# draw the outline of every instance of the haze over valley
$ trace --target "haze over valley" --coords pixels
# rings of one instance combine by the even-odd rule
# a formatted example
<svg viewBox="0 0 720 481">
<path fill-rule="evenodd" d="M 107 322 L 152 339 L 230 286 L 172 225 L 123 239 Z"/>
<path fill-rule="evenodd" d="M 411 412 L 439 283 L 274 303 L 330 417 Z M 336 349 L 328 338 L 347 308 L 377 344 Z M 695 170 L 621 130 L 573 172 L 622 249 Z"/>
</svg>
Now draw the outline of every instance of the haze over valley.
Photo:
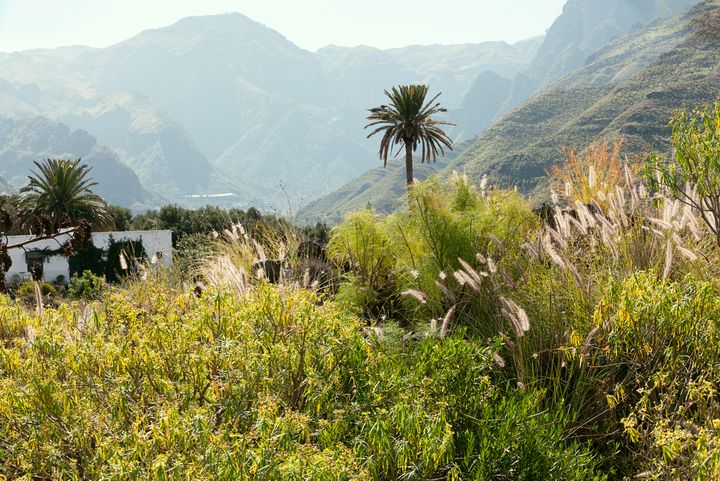
<svg viewBox="0 0 720 481">
<path fill-rule="evenodd" d="M 696 2 L 691 0 L 569 0 L 546 34 L 517 42 L 483 41 L 481 31 L 475 44 L 414 46 L 382 50 L 366 46 L 342 47 L 331 45 L 312 52 L 299 48 L 279 33 L 238 13 L 185 18 L 172 25 L 147 31 L 103 49 L 78 46 L 0 53 L 0 177 L 6 190 L 21 188 L 34 159 L 62 156 L 86 160 L 100 181 L 99 192 L 113 203 L 139 210 L 168 203 L 192 206 L 211 204 L 266 209 L 302 209 L 304 219 L 337 221 L 348 208 L 369 205 L 387 211 L 402 192 L 383 179 L 394 174 L 395 163 L 378 172 L 377 147 L 362 128 L 369 107 L 383 103 L 383 90 L 398 84 L 427 83 L 449 110 L 445 117 L 457 124 L 448 131 L 457 148 L 438 164 L 417 172 L 419 177 L 441 170 L 453 157 L 458 159 L 446 170 L 465 169 L 475 177 L 499 172 L 506 182 L 523 184 L 529 180 L 510 149 L 485 162 L 474 139 L 498 120 L 490 135 L 494 145 L 508 132 L 510 143 L 518 139 L 517 120 L 528 112 L 544 112 L 535 132 L 522 132 L 548 145 L 540 162 L 543 166 L 559 156 L 559 141 L 544 139 L 554 128 L 546 100 L 555 87 L 563 84 L 563 110 L 589 108 L 591 100 L 581 103 L 569 86 L 594 89 L 592 99 L 631 77 L 682 41 L 689 29 L 658 33 L 664 41 L 655 46 L 654 35 L 663 20 L 680 14 Z M 616 52 L 611 43 L 629 32 L 639 46 Z M 514 125 L 510 131 L 502 131 L 504 125 Z"/>
</svg>

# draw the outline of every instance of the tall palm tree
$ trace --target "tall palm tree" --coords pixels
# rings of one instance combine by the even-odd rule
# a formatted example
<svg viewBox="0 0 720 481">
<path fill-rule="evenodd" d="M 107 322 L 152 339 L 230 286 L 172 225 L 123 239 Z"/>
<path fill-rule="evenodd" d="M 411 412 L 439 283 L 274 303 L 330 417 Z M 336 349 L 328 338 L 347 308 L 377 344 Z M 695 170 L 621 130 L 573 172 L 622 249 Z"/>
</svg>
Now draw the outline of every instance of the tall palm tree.
<svg viewBox="0 0 720 481">
<path fill-rule="evenodd" d="M 444 154 L 443 146 L 452 150 L 452 141 L 441 128 L 442 125 L 455 125 L 450 122 L 434 119 L 434 115 L 448 111 L 435 102 L 440 93 L 427 102 L 425 101 L 429 86 L 423 85 L 404 85 L 397 87 L 393 87 L 389 93 L 386 89 L 385 94 L 390 100 L 389 105 L 383 105 L 369 110 L 370 114 L 367 118 L 370 122 L 364 128 L 375 127 L 368 138 L 380 132 L 384 132 L 380 145 L 379 154 L 386 167 L 389 157 L 395 146 L 399 146 L 394 156 L 399 155 L 403 145 L 405 152 L 406 176 L 408 188 L 413 184 L 413 154 L 420 146 L 421 152 L 421 163 L 435 161 L 438 153 Z"/>
<path fill-rule="evenodd" d="M 95 226 L 103 226 L 111 222 L 107 203 L 90 189 L 98 184 L 89 175 L 91 168 L 86 164 L 81 164 L 79 159 L 75 161 L 60 159 L 48 159 L 43 162 L 34 162 L 39 172 L 32 171 L 27 185 L 20 190 L 21 197 L 17 208 L 26 227 L 40 219 L 44 220 L 46 235 L 56 232 L 61 228 L 74 225 L 83 220 Z"/>
</svg>

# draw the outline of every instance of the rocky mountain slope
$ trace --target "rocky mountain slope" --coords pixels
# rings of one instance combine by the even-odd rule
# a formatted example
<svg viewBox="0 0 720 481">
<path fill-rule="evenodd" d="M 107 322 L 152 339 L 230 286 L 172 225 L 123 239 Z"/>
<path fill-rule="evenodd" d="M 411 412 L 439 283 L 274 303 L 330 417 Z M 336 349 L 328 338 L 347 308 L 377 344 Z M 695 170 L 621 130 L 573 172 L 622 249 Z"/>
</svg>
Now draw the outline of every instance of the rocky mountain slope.
<svg viewBox="0 0 720 481">
<path fill-rule="evenodd" d="M 714 101 L 720 94 L 720 0 L 707 0 L 681 16 L 658 22 L 643 30 L 620 37 L 590 58 L 587 67 L 554 83 L 488 129 L 447 168 L 462 170 L 475 178 L 488 174 L 505 183 L 514 183 L 529 192 L 543 186 L 546 170 L 561 157 L 560 145 L 582 148 L 592 141 L 624 138 L 625 153 L 641 153 L 651 150 L 667 150 L 667 122 L 678 108 L 691 108 L 698 103 Z"/>
<path fill-rule="evenodd" d="M 676 16 L 656 21 L 645 27 L 618 37 L 589 56 L 584 67 L 551 83 L 518 108 L 510 112 L 477 137 L 460 155 L 441 171 L 439 175 L 448 175 L 454 170 L 466 172 L 477 181 L 485 175 L 504 185 L 516 185 L 528 192 L 543 193 L 547 168 L 562 157 L 561 146 L 565 145 L 581 149 L 592 141 L 623 138 L 627 154 L 667 149 L 667 123 L 675 109 L 691 107 L 700 102 L 712 101 L 720 95 L 720 0 L 707 0 Z M 344 189 L 311 204 L 301 213 L 309 219 L 336 221 L 343 212 L 369 205 L 381 209 L 395 204 L 398 193 L 389 188 L 382 192 L 373 192 L 372 196 L 349 187 L 363 182 L 359 180 Z"/>
<path fill-rule="evenodd" d="M 610 40 L 626 33 L 636 32 L 658 19 L 671 17 L 682 12 L 691 6 L 697 4 L 700 0 L 567 0 L 562 13 L 548 30 L 538 51 L 527 70 L 520 73 L 513 79 L 512 87 L 500 108 L 493 112 L 490 108 L 483 114 L 487 116 L 491 115 L 497 119 L 503 114 L 520 105 L 535 93 L 555 80 L 584 66 L 590 55 L 607 45 Z"/>
<path fill-rule="evenodd" d="M 65 125 L 40 117 L 24 120 L 0 118 L 0 174 L 15 191 L 26 183 L 30 170 L 34 168 L 33 161 L 38 161 L 48 158 L 80 158 L 93 168 L 92 175 L 98 182 L 97 192 L 111 203 L 129 206 L 141 206 L 159 202 L 155 196 L 143 188 L 134 172 L 120 161 L 117 155 L 107 147 L 99 145 L 94 137 L 81 130 L 72 130 Z"/>
</svg>

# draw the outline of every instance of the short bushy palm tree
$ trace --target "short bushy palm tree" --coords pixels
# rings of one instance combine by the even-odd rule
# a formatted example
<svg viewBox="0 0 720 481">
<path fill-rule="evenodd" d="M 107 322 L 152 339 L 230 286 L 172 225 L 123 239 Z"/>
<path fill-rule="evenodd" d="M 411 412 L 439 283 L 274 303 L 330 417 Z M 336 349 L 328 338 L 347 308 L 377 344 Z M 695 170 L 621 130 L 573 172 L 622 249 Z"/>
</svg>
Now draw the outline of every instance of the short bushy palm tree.
<svg viewBox="0 0 720 481">
<path fill-rule="evenodd" d="M 397 145 L 396 157 L 400 152 L 400 147 L 405 147 L 406 177 L 408 188 L 413 184 L 413 153 L 420 148 L 421 154 L 420 159 L 422 163 L 435 161 L 438 153 L 444 154 L 443 146 L 452 150 L 452 141 L 440 126 L 445 125 L 454 125 L 450 122 L 434 119 L 434 115 L 448 111 L 435 102 L 440 94 L 425 102 L 429 86 L 423 85 L 405 85 L 397 87 L 393 87 L 391 91 L 385 91 L 386 96 L 390 99 L 389 105 L 383 105 L 369 110 L 370 114 L 367 119 L 371 122 L 365 128 L 376 127 L 367 137 L 384 132 L 380 145 L 379 155 L 386 167 L 389 156 Z"/>
<path fill-rule="evenodd" d="M 54 232 L 63 227 L 74 225 L 83 220 L 95 226 L 105 226 L 111 221 L 107 203 L 90 189 L 98 184 L 89 175 L 91 169 L 88 165 L 80 163 L 80 159 L 74 161 L 61 159 L 48 159 L 43 162 L 35 162 L 38 172 L 33 171 L 28 184 L 20 190 L 21 197 L 19 202 L 18 211 L 26 226 L 41 218 L 48 224 L 46 230 Z"/>
</svg>

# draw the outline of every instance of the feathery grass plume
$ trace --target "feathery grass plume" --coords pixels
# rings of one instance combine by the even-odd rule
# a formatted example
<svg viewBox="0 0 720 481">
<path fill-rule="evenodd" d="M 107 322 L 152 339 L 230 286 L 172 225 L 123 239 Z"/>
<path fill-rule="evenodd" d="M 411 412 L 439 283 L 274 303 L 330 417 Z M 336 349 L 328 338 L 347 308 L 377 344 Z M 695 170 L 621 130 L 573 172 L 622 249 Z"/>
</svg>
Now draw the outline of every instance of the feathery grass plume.
<svg viewBox="0 0 720 481">
<path fill-rule="evenodd" d="M 592 198 L 590 204 L 588 205 L 588 209 L 591 205 L 594 209 L 593 216 L 596 220 L 599 215 L 604 215 L 605 208 L 600 204 L 596 198 Z"/>
<path fill-rule="evenodd" d="M 263 245 L 256 240 L 255 239 L 251 239 L 252 245 L 257 253 L 257 259 L 261 261 L 263 260 L 267 260 L 268 258 L 264 248 Z"/>
<path fill-rule="evenodd" d="M 695 261 L 700 257 L 689 249 L 683 245 L 682 239 L 680 237 L 677 233 L 674 233 L 672 237 L 675 244 L 675 247 L 680 254 L 684 257 L 691 262 Z"/>
<path fill-rule="evenodd" d="M 426 295 L 422 292 L 418 290 L 414 289 L 408 289 L 400 293 L 403 296 L 405 296 L 414 298 L 422 304 L 426 304 L 427 300 L 426 299 Z"/>
<path fill-rule="evenodd" d="M 77 317 L 76 324 L 76 328 L 80 333 L 84 333 L 85 330 L 91 317 L 93 316 L 94 312 L 88 304 L 84 309 L 82 314 Z"/>
<path fill-rule="evenodd" d="M 567 249 L 568 246 L 566 240 L 555 230 L 549 227 L 545 228 L 552 238 L 558 245 L 561 249 Z"/>
<path fill-rule="evenodd" d="M 546 232 L 542 237 L 542 245 L 543 249 L 548 255 L 553 262 L 561 268 L 566 268 L 565 263 L 557 252 L 552 245 L 550 234 Z"/>
<path fill-rule="evenodd" d="M 536 240 L 527 243 L 523 245 L 523 250 L 527 252 L 530 256 L 532 258 L 536 260 L 540 259 L 541 255 L 540 253 L 541 247 L 539 246 L 540 236 Z"/>
<path fill-rule="evenodd" d="M 673 247 L 672 243 L 670 239 L 666 242 L 664 269 L 663 274 L 663 278 L 667 279 L 669 277 L 673 263 Z"/>
<path fill-rule="evenodd" d="M 500 354 L 496 352 L 493 357 L 494 362 L 501 368 L 504 368 L 505 366 L 506 365 L 504 360 Z"/>
<path fill-rule="evenodd" d="M 26 340 L 28 344 L 32 344 L 35 339 L 36 335 L 36 333 L 35 329 L 32 325 L 28 324 L 24 326 L 23 331 L 23 336 Z"/>
<path fill-rule="evenodd" d="M 497 266 L 494 261 L 491 257 L 487 257 L 487 263 L 488 269 L 491 274 L 495 274 L 498 270 Z"/>
<path fill-rule="evenodd" d="M 588 334 L 585 339 L 583 345 L 584 351 L 587 351 L 589 348 L 593 339 L 600 330 L 600 326 L 595 326 Z"/>
<path fill-rule="evenodd" d="M 524 310 L 512 300 L 501 296 L 499 298 L 504 307 L 503 307 L 502 311 L 510 321 L 512 326 L 514 329 L 517 337 L 522 337 L 526 332 L 530 330 L 531 325 L 530 324 L 529 318 Z"/>
<path fill-rule="evenodd" d="M 566 226 L 568 226 L 566 230 L 567 234 L 565 234 L 566 239 L 572 237 L 572 232 L 570 228 L 571 225 L 574 225 L 577 230 L 584 235 L 588 235 L 588 226 L 584 225 L 572 216 L 565 213 L 562 217 Z"/>
<path fill-rule="evenodd" d="M 483 281 L 483 277 L 488 277 L 488 274 L 486 272 L 482 272 L 478 273 L 471 265 L 462 259 L 458 258 L 458 261 L 462 267 L 465 272 L 479 285 L 481 285 Z"/>
<path fill-rule="evenodd" d="M 218 256 L 207 262 L 200 268 L 200 272 L 207 281 L 212 285 L 228 287 L 241 294 L 245 294 L 249 291 L 248 278 L 245 271 L 241 265 L 233 260 L 228 254 Z"/>
<path fill-rule="evenodd" d="M 239 236 L 238 238 L 236 231 L 235 233 L 235 229 L 224 229 L 223 232 L 223 236 L 230 242 L 235 242 L 239 240 Z"/>
<path fill-rule="evenodd" d="M 637 191 L 635 187 L 637 183 L 635 177 L 631 171 L 626 158 L 626 161 L 624 165 L 624 170 L 626 185 L 630 192 L 631 198 L 631 207 L 633 211 L 639 207 L 640 203 L 640 196 Z"/>
<path fill-rule="evenodd" d="M 517 355 L 517 348 L 515 344 L 505 333 L 501 331 L 500 334 L 501 338 L 502 338 L 504 343 L 508 349 L 513 355 Z"/>
<path fill-rule="evenodd" d="M 551 189 L 550 194 L 551 198 L 551 202 L 552 204 L 557 206 L 558 205 L 560 200 L 558 195 L 556 191 L 553 189 Z"/>
<path fill-rule="evenodd" d="M 661 240 L 664 240 L 665 238 L 666 237 L 664 232 L 654 228 L 650 228 L 650 232 L 657 238 Z"/>
<path fill-rule="evenodd" d="M 449 328 L 450 322 L 454 314 L 456 309 L 454 304 L 447 312 L 444 317 L 440 329 L 439 334 L 440 338 L 445 338 L 448 332 Z"/>
<path fill-rule="evenodd" d="M 557 230 L 562 233 L 564 237 L 568 238 L 571 236 L 570 223 L 571 219 L 573 222 L 575 219 L 567 213 L 562 210 L 556 206 L 554 210 L 554 217 Z"/>
<path fill-rule="evenodd" d="M 40 282 L 36 281 L 34 284 L 34 288 L 36 307 L 37 316 L 42 318 L 43 312 L 43 304 L 42 295 L 40 287 Z"/>
<path fill-rule="evenodd" d="M 461 286 L 467 285 L 473 289 L 478 294 L 482 292 L 480 284 L 472 277 L 468 273 L 463 270 L 458 270 L 453 273 L 455 278 Z"/>
<path fill-rule="evenodd" d="M 616 212 L 617 212 L 620 222 L 623 227 L 629 227 L 629 221 L 627 216 L 625 212 L 626 206 L 625 194 L 624 190 L 621 186 L 617 186 L 615 193 L 617 204 Z"/>
<path fill-rule="evenodd" d="M 123 271 L 127 271 L 128 269 L 128 263 L 125 256 L 123 252 L 120 252 L 119 257 L 119 262 L 120 266 Z"/>
<path fill-rule="evenodd" d="M 602 223 L 602 229 L 613 235 L 617 233 L 617 225 L 612 223 L 605 215 L 596 215 L 596 218 L 601 225 Z"/>
<path fill-rule="evenodd" d="M 137 263 L 137 267 L 139 274 L 139 279 L 143 281 L 147 280 L 147 270 L 146 266 L 142 263 Z"/>
<path fill-rule="evenodd" d="M 654 224 L 668 230 L 673 228 L 673 225 L 669 222 L 663 219 L 659 219 L 655 217 L 650 217 L 648 220 Z"/>
<path fill-rule="evenodd" d="M 595 167 L 592 165 L 590 165 L 588 171 L 588 176 L 587 180 L 589 189 L 593 189 L 595 186 L 596 176 L 595 171 Z"/>
<path fill-rule="evenodd" d="M 494 234 L 490 231 L 487 235 L 489 239 L 493 242 L 498 250 L 498 251 L 501 255 L 505 250 L 505 246 L 501 240 Z"/>
<path fill-rule="evenodd" d="M 615 261 L 619 261 L 619 255 L 616 247 L 612 240 L 610 235 L 606 228 L 603 227 L 601 237 L 603 242 L 609 249 Z"/>
<path fill-rule="evenodd" d="M 452 290 L 442 283 L 436 280 L 435 283 L 436 286 L 445 297 L 453 303 L 456 303 L 456 298 Z"/>
<path fill-rule="evenodd" d="M 582 278 L 573 263 L 568 259 L 565 260 L 567 270 L 569 270 L 573 277 L 577 285 L 581 290 L 585 291 L 587 290 L 587 286 L 585 282 L 583 282 Z"/>
<path fill-rule="evenodd" d="M 623 164 L 619 157 L 622 141 L 617 141 L 612 144 L 602 143 L 594 143 L 587 146 L 581 156 L 575 150 L 568 148 L 563 148 L 563 159 L 561 163 L 553 166 L 548 174 L 551 182 L 551 186 L 555 191 L 564 190 L 566 203 L 571 206 L 577 201 L 584 203 L 590 203 L 593 197 L 597 197 L 598 192 L 608 193 L 623 182 L 624 178 Z"/>
<path fill-rule="evenodd" d="M 586 203 L 581 203 L 578 201 L 576 201 L 576 210 L 578 215 L 589 228 L 593 228 L 596 226 L 597 222 L 594 215 L 590 211 Z"/>
</svg>

